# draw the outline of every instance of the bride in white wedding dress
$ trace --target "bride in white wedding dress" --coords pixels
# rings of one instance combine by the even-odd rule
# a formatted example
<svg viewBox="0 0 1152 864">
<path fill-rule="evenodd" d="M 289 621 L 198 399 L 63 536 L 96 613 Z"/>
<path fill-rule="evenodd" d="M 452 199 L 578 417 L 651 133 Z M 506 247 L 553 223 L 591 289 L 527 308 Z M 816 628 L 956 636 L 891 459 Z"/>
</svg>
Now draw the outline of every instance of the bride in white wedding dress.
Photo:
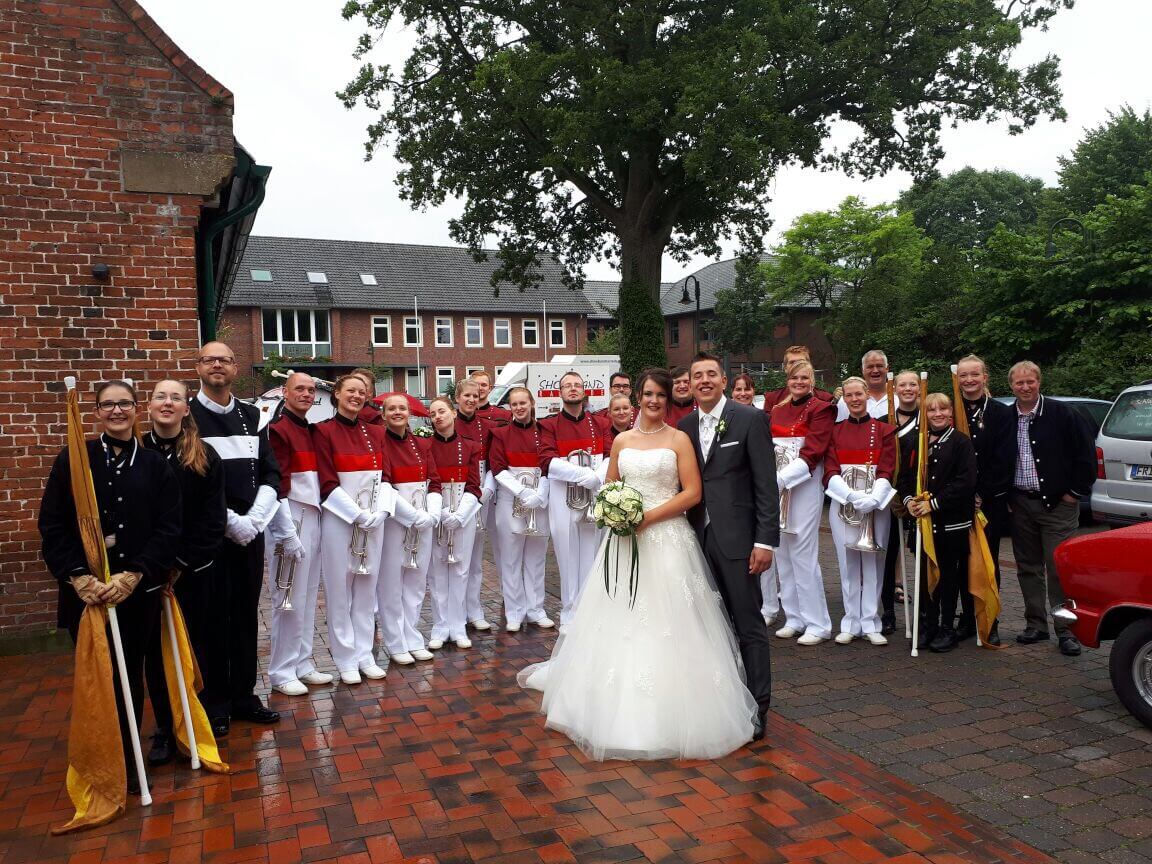
<svg viewBox="0 0 1152 864">
<path fill-rule="evenodd" d="M 622 479 L 642 494 L 646 514 L 636 539 L 639 556 L 639 574 L 634 605 L 628 590 L 631 537 L 608 537 L 602 544 L 572 619 L 559 637 L 549 661 L 524 668 L 517 677 L 521 687 L 543 691 L 541 711 L 547 716 L 546 726 L 564 733 L 592 760 L 621 759 L 717 758 L 751 741 L 757 705 L 746 687 L 735 638 L 719 593 L 715 589 L 696 538 L 683 513 L 700 498 L 701 480 L 690 438 L 663 422 L 672 381 L 663 370 L 646 373 L 639 381 L 641 415 L 637 427 L 615 439 L 607 480 Z M 607 555 L 611 590 L 605 590 L 603 556 Z"/>
</svg>

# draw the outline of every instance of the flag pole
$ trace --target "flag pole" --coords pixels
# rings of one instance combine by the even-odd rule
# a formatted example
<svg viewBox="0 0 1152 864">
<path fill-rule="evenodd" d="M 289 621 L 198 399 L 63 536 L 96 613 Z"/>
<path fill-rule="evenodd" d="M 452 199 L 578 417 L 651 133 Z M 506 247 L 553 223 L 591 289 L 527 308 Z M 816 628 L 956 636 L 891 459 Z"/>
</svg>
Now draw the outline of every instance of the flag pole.
<svg viewBox="0 0 1152 864">
<path fill-rule="evenodd" d="M 416 344 L 416 363 L 420 384 L 420 392 L 416 395 L 422 399 L 424 398 L 425 378 L 420 362 L 421 353 L 421 345 L 423 338 L 423 329 L 418 310 L 418 299 L 414 294 L 413 301 L 414 315 L 418 332 L 418 338 Z"/>
<path fill-rule="evenodd" d="M 140 789 L 141 805 L 148 806 L 153 802 L 148 787 L 138 729 L 136 724 L 134 706 L 128 678 L 122 642 L 115 606 L 109 605 L 106 609 L 111 632 L 124 705 L 126 713 L 126 724 L 129 730 L 137 776 Z M 68 390 L 75 390 L 77 383 L 76 376 L 66 376 L 65 385 Z M 111 579 L 106 567 L 103 576 L 105 583 Z"/>
<path fill-rule="evenodd" d="M 183 657 L 179 644 L 173 616 L 173 598 L 166 593 L 163 597 L 165 618 L 167 623 L 167 628 L 171 644 L 175 670 L 180 696 L 191 761 L 191 767 L 195 770 L 201 768 L 191 710 L 186 689 L 183 665 Z"/>
<path fill-rule="evenodd" d="M 911 639 L 911 629 L 909 603 L 909 594 L 906 567 L 902 519 L 898 516 L 892 515 L 896 525 L 897 548 L 905 628 L 905 639 Z M 887 374 L 888 423 L 897 429 L 896 402 L 894 387 L 894 374 L 890 370 Z M 900 467 L 899 450 L 899 438 L 897 435 L 897 475 Z"/>
<path fill-rule="evenodd" d="M 923 543 L 922 520 L 916 517 L 916 543 L 914 571 L 915 589 L 914 605 L 912 613 L 911 657 L 918 657 L 919 613 L 921 597 L 921 584 Z M 917 452 L 918 473 L 917 486 L 917 495 L 922 491 L 923 477 L 922 467 L 925 463 L 927 439 L 925 407 L 928 373 L 920 372 L 920 394 L 919 421 L 921 425 L 918 431 L 919 441 Z"/>
<path fill-rule="evenodd" d="M 959 428 L 960 423 L 959 419 L 965 410 L 961 391 L 958 380 L 958 364 L 952 364 L 950 368 L 952 379 L 954 405 L 953 409 L 954 415 L 954 424 Z M 980 627 L 976 626 L 976 647 L 983 647 L 979 632 Z M 966 413 L 964 413 L 965 421 L 965 429 L 961 430 L 970 437 L 970 431 L 967 427 Z M 966 579 L 964 588 L 971 596 L 971 588 Z M 975 600 L 973 596 L 972 600 L 975 622 Z M 974 521 L 979 517 L 974 513 Z"/>
</svg>

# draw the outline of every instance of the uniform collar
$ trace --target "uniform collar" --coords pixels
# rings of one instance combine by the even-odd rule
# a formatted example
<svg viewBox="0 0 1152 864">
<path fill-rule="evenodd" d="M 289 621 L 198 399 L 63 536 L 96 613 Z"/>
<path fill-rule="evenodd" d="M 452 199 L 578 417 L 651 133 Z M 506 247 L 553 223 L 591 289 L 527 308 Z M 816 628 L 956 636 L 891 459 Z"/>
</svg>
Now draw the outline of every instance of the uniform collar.
<svg viewBox="0 0 1152 864">
<path fill-rule="evenodd" d="M 561 409 L 561 414 L 571 421 L 578 423 L 584 420 L 586 416 L 586 411 L 582 408 L 580 413 L 578 416 L 574 417 L 565 410 Z"/>
<path fill-rule="evenodd" d="M 531 429 L 535 425 L 535 421 L 533 420 L 526 423 L 522 423 L 514 419 L 510 422 L 515 426 L 524 429 Z"/>
<path fill-rule="evenodd" d="M 868 423 L 874 419 L 867 413 L 862 417 L 858 418 L 851 415 L 850 413 L 845 422 L 861 425 Z"/>
<path fill-rule="evenodd" d="M 447 437 L 442 436 L 439 432 L 434 431 L 433 434 L 434 438 L 442 442 L 450 442 L 454 440 L 458 437 L 458 433 L 454 430 L 452 435 Z"/>
<path fill-rule="evenodd" d="M 472 423 L 476 418 L 479 412 L 475 412 L 471 415 L 466 415 L 463 411 L 458 409 L 457 412 L 457 422 L 462 421 L 466 423 Z"/>
<path fill-rule="evenodd" d="M 336 412 L 333 419 L 346 426 L 353 427 L 357 425 L 359 421 L 359 417 L 352 419 L 348 418 L 338 411 Z"/>
<path fill-rule="evenodd" d="M 234 409 L 236 402 L 235 396 L 231 396 L 227 405 L 221 405 L 209 398 L 203 390 L 199 390 L 196 395 L 197 401 L 211 412 L 222 415 L 230 413 Z"/>
<path fill-rule="evenodd" d="M 301 427 L 307 429 L 310 425 L 309 421 L 305 418 L 301 418 L 291 411 L 286 409 L 282 412 L 281 416 Z"/>
<path fill-rule="evenodd" d="M 405 440 L 408 436 L 409 433 L 406 430 L 404 435 L 400 435 L 395 432 L 389 427 L 385 427 L 386 434 L 390 437 L 396 440 L 401 441 Z"/>
</svg>

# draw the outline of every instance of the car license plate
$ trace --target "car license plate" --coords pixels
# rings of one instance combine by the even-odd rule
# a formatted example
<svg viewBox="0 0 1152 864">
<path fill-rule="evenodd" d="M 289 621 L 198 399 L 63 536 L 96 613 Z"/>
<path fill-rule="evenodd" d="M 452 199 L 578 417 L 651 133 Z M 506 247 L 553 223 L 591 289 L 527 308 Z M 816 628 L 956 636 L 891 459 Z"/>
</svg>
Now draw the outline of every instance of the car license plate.
<svg viewBox="0 0 1152 864">
<path fill-rule="evenodd" d="M 1152 465 L 1131 465 L 1131 480 L 1152 480 Z"/>
</svg>

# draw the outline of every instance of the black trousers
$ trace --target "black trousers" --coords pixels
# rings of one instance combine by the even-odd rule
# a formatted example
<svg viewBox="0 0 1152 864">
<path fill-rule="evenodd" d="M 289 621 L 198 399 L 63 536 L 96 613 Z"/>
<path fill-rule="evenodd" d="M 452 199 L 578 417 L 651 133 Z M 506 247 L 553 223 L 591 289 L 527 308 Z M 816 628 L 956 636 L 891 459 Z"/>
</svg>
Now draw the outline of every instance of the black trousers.
<svg viewBox="0 0 1152 864">
<path fill-rule="evenodd" d="M 207 627 L 212 631 L 204 650 L 202 703 L 209 718 L 230 717 L 234 711 L 259 707 L 263 704 L 254 693 L 258 669 L 257 644 L 259 623 L 258 610 L 264 570 L 264 536 L 259 534 L 248 546 L 240 546 L 225 538 L 218 559 L 209 570 Z"/>
<path fill-rule="evenodd" d="M 174 591 L 184 617 L 194 657 L 203 674 L 207 661 L 205 650 L 211 635 L 207 630 L 207 616 L 210 567 L 197 573 L 185 574 L 178 579 L 174 587 Z M 163 664 L 163 643 L 170 638 L 162 620 L 163 602 L 158 605 L 156 623 L 145 661 L 145 673 L 149 696 L 153 709 L 157 730 L 169 732 L 173 729 L 173 720 L 168 693 L 167 682 Z"/>
<path fill-rule="evenodd" d="M 953 629 L 957 604 L 961 591 L 967 594 L 968 529 L 946 532 L 939 532 L 934 535 L 936 555 L 940 570 L 940 577 L 934 596 L 927 592 L 927 575 L 928 569 L 926 557 L 922 560 L 921 575 L 921 587 L 924 591 L 920 602 L 921 628 L 929 635 L 942 628 Z"/>
<path fill-rule="evenodd" d="M 731 560 L 724 554 L 709 527 L 705 529 L 703 548 L 704 554 L 715 578 L 725 606 L 733 625 L 747 676 L 747 685 L 761 712 L 769 710 L 771 699 L 771 669 L 769 636 L 767 626 L 760 612 L 763 600 L 759 577 L 748 574 L 748 559 Z"/>
<path fill-rule="evenodd" d="M 997 587 L 1001 586 L 1001 572 L 999 558 L 1000 543 L 1003 538 L 1011 536 L 1011 516 L 1008 506 L 1008 496 L 1006 495 L 988 502 L 982 502 L 982 510 L 988 521 L 985 527 L 985 534 L 995 566 L 995 576 Z M 975 627 L 974 601 L 970 593 L 964 590 L 961 594 L 961 626 Z"/>
<path fill-rule="evenodd" d="M 915 528 L 914 523 L 907 519 L 901 520 L 893 513 L 891 517 L 891 523 L 885 559 L 885 566 L 881 588 L 881 609 L 884 617 L 895 617 L 895 592 L 899 550 L 898 536 L 898 523 L 902 524 L 903 536 L 906 548 L 914 551 L 914 534 Z M 913 595 L 909 594 L 909 600 Z"/>
</svg>

